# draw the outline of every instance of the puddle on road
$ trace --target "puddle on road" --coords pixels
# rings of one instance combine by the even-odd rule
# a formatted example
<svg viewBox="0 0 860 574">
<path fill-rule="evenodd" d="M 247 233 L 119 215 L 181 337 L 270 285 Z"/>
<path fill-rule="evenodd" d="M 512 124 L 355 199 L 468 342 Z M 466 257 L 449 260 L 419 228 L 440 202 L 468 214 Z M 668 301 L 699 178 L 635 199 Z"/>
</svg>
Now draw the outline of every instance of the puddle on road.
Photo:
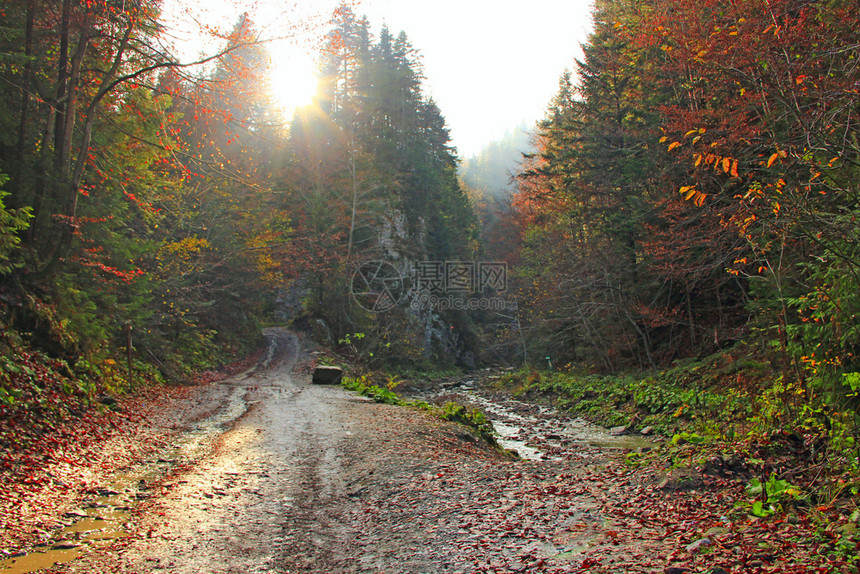
<svg viewBox="0 0 860 574">
<path fill-rule="evenodd" d="M 226 405 L 212 416 L 197 423 L 189 430 L 173 441 L 151 461 L 142 463 L 133 469 L 114 476 L 106 485 L 90 498 L 84 500 L 82 508 L 67 513 L 64 527 L 49 540 L 26 553 L 0 561 L 0 574 L 26 574 L 75 560 L 85 552 L 129 535 L 128 525 L 131 515 L 131 508 L 150 495 L 147 485 L 156 483 L 178 464 L 187 464 L 202 458 L 214 438 L 225 430 L 231 423 L 244 414 L 248 407 L 244 399 L 245 388 L 234 386 Z"/>
<path fill-rule="evenodd" d="M 87 548 L 129 536 L 126 525 L 130 517 L 130 507 L 137 502 L 143 488 L 140 477 L 154 475 L 150 472 L 134 475 L 118 475 L 97 495 L 84 501 L 84 507 L 67 513 L 66 525 L 51 540 L 23 555 L 10 558 L 0 562 L 0 574 L 22 574 L 48 568 L 57 564 L 61 564 L 77 559 Z"/>
</svg>

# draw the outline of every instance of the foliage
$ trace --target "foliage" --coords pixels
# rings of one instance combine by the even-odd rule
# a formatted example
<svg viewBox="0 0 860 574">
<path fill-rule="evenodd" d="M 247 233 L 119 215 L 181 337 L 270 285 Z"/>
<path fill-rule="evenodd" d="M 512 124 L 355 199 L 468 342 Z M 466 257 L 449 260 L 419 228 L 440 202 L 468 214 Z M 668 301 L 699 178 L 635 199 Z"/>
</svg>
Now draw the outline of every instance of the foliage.
<svg viewBox="0 0 860 574">
<path fill-rule="evenodd" d="M 441 418 L 463 424 L 476 430 L 483 439 L 489 444 L 498 447 L 495 430 L 492 424 L 480 410 L 472 408 L 471 409 L 459 403 L 448 401 L 441 406 L 441 410 L 439 414 Z"/>
<path fill-rule="evenodd" d="M 0 172 L 0 276 L 7 274 L 14 268 L 22 265 L 16 252 L 21 240 L 19 234 L 28 227 L 31 211 L 28 207 L 10 210 L 4 204 L 3 199 L 10 195 L 2 190 L 2 188 L 9 178 Z"/>
<path fill-rule="evenodd" d="M 418 404 L 410 401 L 406 401 L 400 398 L 393 390 L 386 387 L 380 387 L 374 384 L 368 375 L 363 375 L 357 378 L 344 377 L 342 385 L 346 388 L 367 397 L 372 398 L 375 402 L 400 406 L 418 406 Z"/>
<path fill-rule="evenodd" d="M 0 170 L 9 175 L 7 206 L 0 207 L 0 288 L 6 332 L 18 343 L 75 363 L 99 364 L 127 345 L 126 330 L 131 325 L 133 354 L 143 370 L 151 362 L 173 380 L 187 379 L 194 370 L 209 367 L 258 344 L 262 294 L 269 288 L 258 281 L 258 261 L 240 255 L 249 242 L 257 246 L 260 227 L 245 224 L 263 220 L 253 210 L 264 209 L 253 177 L 263 158 L 246 161 L 236 148 L 250 149 L 263 131 L 223 137 L 226 116 L 237 122 L 262 118 L 266 95 L 260 87 L 262 54 L 249 21 L 241 19 L 207 73 L 197 79 L 183 73 L 187 67 L 161 48 L 157 38 L 158 3 L 140 2 L 117 7 L 101 2 L 51 4 L 15 1 L 4 7 L 4 31 L 0 61 L 2 121 L 7 133 L 0 142 Z M 222 89 L 223 101 L 200 86 Z"/>
<path fill-rule="evenodd" d="M 777 479 L 775 475 L 771 475 L 763 484 L 758 478 L 752 478 L 746 489 L 747 494 L 751 496 L 760 497 L 760 499 L 753 502 L 750 509 L 751 514 L 758 517 L 767 517 L 780 510 L 782 502 L 799 499 L 802 495 L 800 490 L 785 480 Z"/>
<path fill-rule="evenodd" d="M 577 377 L 573 384 L 554 374 L 536 387 L 569 394 L 573 408 L 619 424 L 638 414 L 665 431 L 702 408 L 721 421 L 744 421 L 742 431 L 760 436 L 775 428 L 825 436 L 829 460 L 841 469 L 857 429 L 855 378 L 860 341 L 857 165 L 860 154 L 856 131 L 858 19 L 856 7 L 849 2 L 810 3 L 799 1 L 713 3 L 638 1 L 595 4 L 594 30 L 575 69 L 562 74 L 558 91 L 538 129 L 538 149 L 522 167 L 513 207 L 521 232 L 516 271 L 528 352 L 559 364 L 572 363 L 585 372 L 620 373 L 634 369 L 665 369 L 673 362 L 720 352 L 743 340 L 754 350 L 754 366 L 768 365 L 762 377 L 731 365 L 725 373 L 700 365 L 700 374 L 726 381 L 734 391 L 710 395 L 708 381 L 685 375 L 675 381 L 663 370 L 644 389 L 618 378 Z M 590 403 L 625 404 L 628 413 Z"/>
<path fill-rule="evenodd" d="M 748 380 L 749 390 L 745 392 L 723 386 L 726 380 L 738 381 L 751 374 L 748 369 L 755 364 L 752 360 L 738 361 L 727 354 L 718 354 L 701 361 L 687 362 L 666 370 L 650 373 L 632 373 L 624 375 L 585 374 L 573 371 L 540 372 L 526 369 L 504 376 L 499 384 L 514 387 L 516 393 L 525 396 L 547 396 L 561 408 L 584 416 L 608 427 L 634 425 L 640 428 L 650 426 L 656 431 L 671 436 L 678 432 L 697 431 L 707 435 L 733 433 L 732 425 L 738 421 L 747 419 L 753 412 L 750 396 L 762 381 L 761 377 Z"/>
</svg>

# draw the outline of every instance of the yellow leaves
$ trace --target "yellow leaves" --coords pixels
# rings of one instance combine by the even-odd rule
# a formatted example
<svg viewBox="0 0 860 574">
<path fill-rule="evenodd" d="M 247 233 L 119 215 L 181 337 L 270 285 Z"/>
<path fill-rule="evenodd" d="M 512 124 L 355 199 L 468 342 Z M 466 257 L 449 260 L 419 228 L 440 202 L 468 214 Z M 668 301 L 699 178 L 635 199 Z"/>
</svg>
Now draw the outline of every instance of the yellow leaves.
<svg viewBox="0 0 860 574">
<path fill-rule="evenodd" d="M 724 172 L 728 174 L 730 172 L 731 168 L 732 162 L 731 158 L 727 157 L 724 157 L 722 161 L 722 168 Z"/>
<path fill-rule="evenodd" d="M 161 248 L 161 254 L 170 254 L 180 260 L 188 262 L 193 257 L 210 247 L 210 243 L 204 238 L 199 238 L 194 236 L 184 238 L 179 241 L 167 243 Z"/>
<path fill-rule="evenodd" d="M 662 136 L 659 141 L 660 143 L 664 143 L 668 140 L 668 136 Z"/>
<path fill-rule="evenodd" d="M 668 151 L 671 151 L 681 145 L 681 143 L 677 141 L 673 141 L 668 147 Z"/>
<path fill-rule="evenodd" d="M 780 211 L 781 206 L 780 206 L 779 202 L 775 201 L 774 200 L 772 207 L 774 215 L 778 216 Z"/>
</svg>

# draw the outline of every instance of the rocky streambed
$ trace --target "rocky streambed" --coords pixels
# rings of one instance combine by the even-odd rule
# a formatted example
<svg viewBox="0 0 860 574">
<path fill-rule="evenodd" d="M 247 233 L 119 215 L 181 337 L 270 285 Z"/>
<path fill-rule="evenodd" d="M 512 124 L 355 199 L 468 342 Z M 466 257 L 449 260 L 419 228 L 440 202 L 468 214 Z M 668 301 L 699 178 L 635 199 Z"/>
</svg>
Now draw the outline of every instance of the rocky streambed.
<svg viewBox="0 0 860 574">
<path fill-rule="evenodd" d="M 520 401 L 505 393 L 493 389 L 479 378 L 475 377 L 443 382 L 407 386 L 404 390 L 404 395 L 434 404 L 443 404 L 448 401 L 453 401 L 481 411 L 492 424 L 498 436 L 498 442 L 504 448 L 516 452 L 521 458 L 534 461 L 559 461 L 580 459 L 606 455 L 608 451 L 648 451 L 659 443 L 657 438 L 627 431 L 623 427 L 608 429 L 594 424 L 582 418 L 572 416 L 550 406 Z"/>
</svg>

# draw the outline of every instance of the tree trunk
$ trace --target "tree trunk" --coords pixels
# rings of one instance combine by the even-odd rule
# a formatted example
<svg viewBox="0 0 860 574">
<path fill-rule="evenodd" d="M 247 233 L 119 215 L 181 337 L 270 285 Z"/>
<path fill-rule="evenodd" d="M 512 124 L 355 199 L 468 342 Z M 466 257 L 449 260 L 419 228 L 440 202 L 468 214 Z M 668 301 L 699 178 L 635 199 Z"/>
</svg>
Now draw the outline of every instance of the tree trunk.
<svg viewBox="0 0 860 574">
<path fill-rule="evenodd" d="M 22 90 L 20 118 L 14 164 L 14 180 L 18 182 L 16 194 L 17 208 L 27 203 L 25 198 L 21 197 L 21 180 L 24 170 L 24 164 L 27 128 L 29 117 L 30 93 L 32 78 L 32 66 L 31 59 L 32 53 L 35 0 L 27 0 L 24 46 L 24 51 L 26 60 L 22 85 Z"/>
<path fill-rule="evenodd" d="M 62 128 L 65 124 L 66 96 L 66 90 L 68 74 L 68 55 L 69 51 L 71 0 L 63 0 L 62 14 L 60 28 L 60 41 L 58 59 L 57 82 L 54 97 L 55 114 L 54 121 L 54 150 L 61 149 Z M 54 167 L 60 167 L 56 163 Z"/>
</svg>

